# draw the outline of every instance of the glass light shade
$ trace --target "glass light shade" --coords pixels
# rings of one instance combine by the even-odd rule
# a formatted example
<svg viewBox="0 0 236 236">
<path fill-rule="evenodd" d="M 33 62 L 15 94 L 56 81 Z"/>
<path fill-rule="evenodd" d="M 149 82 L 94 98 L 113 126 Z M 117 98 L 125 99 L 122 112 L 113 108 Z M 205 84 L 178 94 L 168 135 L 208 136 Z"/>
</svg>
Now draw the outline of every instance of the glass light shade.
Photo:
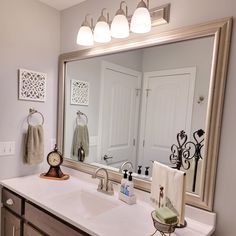
<svg viewBox="0 0 236 236">
<path fill-rule="evenodd" d="M 140 7 L 136 9 L 132 17 L 131 22 L 131 31 L 135 33 L 146 33 L 150 31 L 151 29 L 151 19 L 150 14 L 147 8 L 143 7 Z"/>
<path fill-rule="evenodd" d="M 124 15 L 118 14 L 120 15 L 116 15 L 113 20 L 111 26 L 111 36 L 115 38 L 125 38 L 129 36 L 129 24 L 127 19 L 125 15 Z"/>
<path fill-rule="evenodd" d="M 107 22 L 103 21 L 98 21 L 95 27 L 94 32 L 94 41 L 100 43 L 105 43 L 111 41 L 111 35 L 110 28 Z"/>
<path fill-rule="evenodd" d="M 77 43 L 78 45 L 87 46 L 92 46 L 94 43 L 93 34 L 91 28 L 88 26 L 82 26 L 79 30 L 77 36 Z"/>
</svg>

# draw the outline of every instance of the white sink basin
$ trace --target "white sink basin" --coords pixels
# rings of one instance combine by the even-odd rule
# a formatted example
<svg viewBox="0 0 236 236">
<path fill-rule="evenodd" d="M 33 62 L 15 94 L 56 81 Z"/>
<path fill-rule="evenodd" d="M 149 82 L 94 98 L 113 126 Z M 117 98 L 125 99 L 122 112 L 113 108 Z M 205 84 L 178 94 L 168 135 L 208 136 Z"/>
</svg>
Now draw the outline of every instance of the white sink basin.
<svg viewBox="0 0 236 236">
<path fill-rule="evenodd" d="M 95 190 L 95 192 L 82 189 L 80 190 L 75 190 L 75 191 L 64 194 L 59 197 L 50 199 L 51 201 L 52 206 L 55 205 L 55 206 L 59 204 L 62 205 L 65 209 L 65 211 L 72 212 L 77 215 L 80 215 L 82 218 L 87 219 L 98 216 L 99 215 L 111 210 L 112 209 L 119 206 L 119 201 L 115 198 L 113 196 L 109 196 L 102 193 L 100 193 Z"/>
</svg>

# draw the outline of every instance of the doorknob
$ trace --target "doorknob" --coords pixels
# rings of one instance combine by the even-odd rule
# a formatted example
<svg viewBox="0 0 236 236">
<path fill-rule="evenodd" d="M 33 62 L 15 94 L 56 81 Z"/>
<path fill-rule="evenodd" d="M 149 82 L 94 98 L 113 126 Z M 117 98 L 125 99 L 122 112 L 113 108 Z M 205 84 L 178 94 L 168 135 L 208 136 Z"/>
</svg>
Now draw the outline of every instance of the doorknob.
<svg viewBox="0 0 236 236">
<path fill-rule="evenodd" d="M 10 206 L 14 205 L 14 201 L 10 198 L 6 200 L 6 204 Z"/>
<path fill-rule="evenodd" d="M 110 159 L 114 158 L 112 156 L 104 155 L 103 158 L 105 161 L 109 159 Z"/>
</svg>

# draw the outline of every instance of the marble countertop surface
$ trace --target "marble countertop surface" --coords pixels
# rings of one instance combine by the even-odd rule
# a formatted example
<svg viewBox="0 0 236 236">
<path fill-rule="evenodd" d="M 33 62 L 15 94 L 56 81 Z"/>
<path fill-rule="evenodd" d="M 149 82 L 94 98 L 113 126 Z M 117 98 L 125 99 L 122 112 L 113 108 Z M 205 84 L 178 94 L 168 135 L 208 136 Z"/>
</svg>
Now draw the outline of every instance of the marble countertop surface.
<svg viewBox="0 0 236 236">
<path fill-rule="evenodd" d="M 151 213 L 154 209 L 150 204 L 149 199 L 149 194 L 139 190 L 135 190 L 137 197 L 137 204 L 133 205 L 128 205 L 118 199 L 118 193 L 119 185 L 115 185 L 115 193 L 113 197 L 97 191 L 98 180 L 92 179 L 90 175 L 64 167 L 63 171 L 71 175 L 69 180 L 63 181 L 48 180 L 39 178 L 39 174 L 4 180 L 0 182 L 1 185 L 15 192 L 23 197 L 71 224 L 77 227 L 93 236 L 119 236 L 123 235 L 136 236 L 148 236 L 154 233 L 155 229 L 152 222 Z M 210 235 L 214 232 L 216 216 L 215 213 L 212 213 L 188 206 L 186 208 L 186 215 L 187 227 L 176 230 L 173 236 L 202 236 Z"/>
</svg>

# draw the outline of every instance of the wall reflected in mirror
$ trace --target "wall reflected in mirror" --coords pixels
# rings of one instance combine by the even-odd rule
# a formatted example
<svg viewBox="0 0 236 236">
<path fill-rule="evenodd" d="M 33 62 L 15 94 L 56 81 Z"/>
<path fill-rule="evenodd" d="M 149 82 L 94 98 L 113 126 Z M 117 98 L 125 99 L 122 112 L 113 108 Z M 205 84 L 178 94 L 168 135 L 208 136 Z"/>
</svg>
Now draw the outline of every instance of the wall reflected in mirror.
<svg viewBox="0 0 236 236">
<path fill-rule="evenodd" d="M 116 172 L 126 160 L 132 162 L 135 173 L 141 165 L 141 177 L 145 178 L 145 169 L 149 166 L 149 178 L 152 171 L 152 161 L 158 161 L 167 165 L 174 166 L 170 161 L 171 146 L 177 143 L 177 134 L 183 129 L 188 136 L 188 141 L 194 141 L 193 133 L 200 129 L 205 130 L 208 102 L 209 88 L 211 73 L 214 37 L 206 37 L 157 46 L 69 62 L 66 62 L 64 132 L 63 155 L 76 161 L 82 161 L 94 165 L 101 166 L 105 165 Z M 204 146 L 201 151 L 202 159 L 199 160 L 197 171 L 195 194 L 199 195 L 203 181 L 204 160 Z M 194 157 L 190 162 L 190 167 L 187 171 L 187 191 L 192 193 L 195 163 Z M 84 156 L 81 159 L 81 151 Z"/>
</svg>

